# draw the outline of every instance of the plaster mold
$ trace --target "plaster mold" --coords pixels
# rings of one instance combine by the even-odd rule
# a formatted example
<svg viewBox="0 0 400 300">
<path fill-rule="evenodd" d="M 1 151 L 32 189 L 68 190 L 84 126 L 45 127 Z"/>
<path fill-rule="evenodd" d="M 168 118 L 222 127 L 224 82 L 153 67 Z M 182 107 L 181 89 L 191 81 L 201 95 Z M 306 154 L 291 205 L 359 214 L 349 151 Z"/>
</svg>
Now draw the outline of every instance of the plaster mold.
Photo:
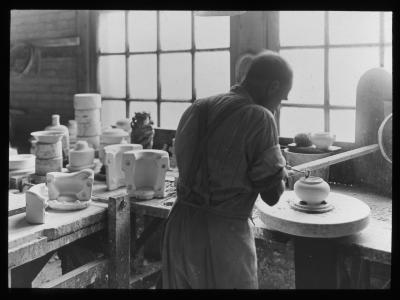
<svg viewBox="0 0 400 300">
<path fill-rule="evenodd" d="M 146 149 L 144 150 L 130 151 L 123 153 L 123 161 L 122 168 L 125 173 L 127 191 L 129 196 L 140 199 L 165 198 L 165 180 L 166 172 L 169 168 L 169 157 L 168 152 L 162 150 Z"/>
<path fill-rule="evenodd" d="M 52 131 L 60 132 L 63 134 L 62 139 L 62 149 L 64 160 L 68 160 L 69 146 L 70 148 L 69 141 L 69 131 L 67 127 L 63 125 L 60 124 L 60 117 L 58 114 L 54 114 L 53 116 L 52 114 L 52 123 L 51 125 L 46 127 L 45 130 Z"/>
<path fill-rule="evenodd" d="M 78 141 L 74 149 L 70 151 L 69 156 L 69 165 L 66 167 L 72 172 L 81 170 L 86 168 L 90 168 L 93 166 L 95 153 L 94 149 L 89 147 L 87 142 L 85 141 Z"/>
<path fill-rule="evenodd" d="M 143 145 L 137 144 L 118 144 L 116 145 L 111 145 L 104 147 L 104 162 L 106 169 L 106 183 L 109 190 L 113 190 L 125 185 L 125 174 L 122 169 L 122 159 L 123 153 L 128 152 L 126 151 L 141 150 Z"/>
<path fill-rule="evenodd" d="M 94 179 L 94 170 L 86 169 L 81 171 L 72 173 L 51 172 L 46 175 L 46 180 L 49 196 L 49 206 L 54 209 L 65 210 L 72 210 L 81 209 L 89 206 L 91 201 L 92 191 Z"/>
<path fill-rule="evenodd" d="M 101 130 L 101 94 L 75 94 L 74 99 L 75 119 L 77 123 L 77 140 L 86 140 L 90 146 L 92 146 L 96 151 L 99 147 Z"/>
<path fill-rule="evenodd" d="M 33 224 L 45 224 L 46 214 L 45 210 L 47 206 L 48 196 L 48 191 L 46 185 L 43 183 L 32 186 L 29 190 L 27 190 L 25 194 L 26 206 L 26 222 Z"/>
<path fill-rule="evenodd" d="M 62 141 L 63 133 L 55 131 L 38 131 L 30 133 L 37 140 L 32 150 L 36 156 L 35 167 L 35 174 L 41 176 L 45 176 L 49 172 L 61 172 L 63 163 L 62 150 Z"/>
<path fill-rule="evenodd" d="M 100 141 L 99 153 L 99 157 L 100 161 L 104 164 L 104 147 L 108 146 L 109 145 L 113 145 L 127 143 L 127 141 L 126 140 L 129 134 L 125 131 L 119 128 L 108 128 L 103 131 Z"/>
</svg>

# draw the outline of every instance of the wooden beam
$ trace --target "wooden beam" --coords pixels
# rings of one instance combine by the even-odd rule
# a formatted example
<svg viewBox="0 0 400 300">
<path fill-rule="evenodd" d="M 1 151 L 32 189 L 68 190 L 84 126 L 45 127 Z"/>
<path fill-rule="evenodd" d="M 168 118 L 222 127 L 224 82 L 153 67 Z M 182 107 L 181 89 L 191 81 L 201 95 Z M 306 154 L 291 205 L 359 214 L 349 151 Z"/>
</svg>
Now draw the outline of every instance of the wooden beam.
<svg viewBox="0 0 400 300">
<path fill-rule="evenodd" d="M 122 196 L 114 198 L 112 196 L 109 200 L 108 213 L 108 236 L 110 261 L 109 268 L 109 288 L 122 288 L 129 289 L 130 267 L 130 202 L 127 196 Z"/>
<path fill-rule="evenodd" d="M 72 242 L 76 240 L 92 234 L 105 228 L 105 223 L 101 222 L 73 233 L 69 234 L 57 239 L 49 242 L 47 237 L 39 237 L 27 242 L 24 244 L 16 246 L 8 250 L 8 268 L 12 268 L 33 260 L 45 255 L 50 251 L 55 250 Z"/>
<path fill-rule="evenodd" d="M 100 259 L 88 263 L 80 267 L 42 285 L 38 288 L 84 288 L 91 284 L 95 283 L 97 280 L 101 280 L 107 275 L 108 271 L 108 259 Z"/>
<path fill-rule="evenodd" d="M 307 170 L 311 171 L 319 169 L 325 167 L 352 159 L 369 154 L 380 150 L 378 144 L 374 144 L 367 146 L 348 151 L 320 159 L 305 163 L 296 166 L 292 166 L 297 170 L 302 171 Z"/>
</svg>

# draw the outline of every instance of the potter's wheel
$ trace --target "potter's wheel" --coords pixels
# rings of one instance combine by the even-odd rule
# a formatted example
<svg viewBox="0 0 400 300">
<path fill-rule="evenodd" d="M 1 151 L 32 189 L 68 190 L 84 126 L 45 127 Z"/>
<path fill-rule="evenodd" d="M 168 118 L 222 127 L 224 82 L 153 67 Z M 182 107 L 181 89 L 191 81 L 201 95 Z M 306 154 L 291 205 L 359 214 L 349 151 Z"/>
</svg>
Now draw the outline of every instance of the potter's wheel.
<svg viewBox="0 0 400 300">
<path fill-rule="evenodd" d="M 289 200 L 290 207 L 295 210 L 306 213 L 324 213 L 334 209 L 334 205 L 325 201 L 319 204 L 311 205 L 313 204 L 308 204 L 305 202 L 299 199 L 295 196 Z"/>
<path fill-rule="evenodd" d="M 256 206 L 259 211 L 261 220 L 265 225 L 267 229 L 274 230 L 297 236 L 320 238 L 333 238 L 351 235 L 363 230 L 369 224 L 370 208 L 365 203 L 356 198 L 338 193 L 331 192 L 326 199 L 326 203 L 332 205 L 331 209 L 323 212 L 315 213 L 306 213 L 299 208 L 305 208 L 299 203 L 296 196 L 293 191 L 285 191 L 276 205 L 270 206 L 263 202 L 261 198 L 257 199 Z M 318 209 L 315 207 L 316 210 L 324 208 L 321 205 Z"/>
</svg>

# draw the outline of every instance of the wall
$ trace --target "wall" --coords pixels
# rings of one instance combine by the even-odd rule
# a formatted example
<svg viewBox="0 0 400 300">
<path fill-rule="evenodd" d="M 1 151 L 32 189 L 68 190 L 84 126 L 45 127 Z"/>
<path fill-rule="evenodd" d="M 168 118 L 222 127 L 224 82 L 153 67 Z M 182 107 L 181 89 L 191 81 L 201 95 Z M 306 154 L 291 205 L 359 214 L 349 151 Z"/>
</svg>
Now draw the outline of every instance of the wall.
<svg viewBox="0 0 400 300">
<path fill-rule="evenodd" d="M 38 72 L 33 71 L 19 77 L 10 77 L 10 117 L 11 121 L 10 140 L 12 146 L 17 147 L 20 153 L 28 153 L 30 146 L 28 140 L 32 131 L 41 130 L 51 122 L 51 115 L 55 113 L 60 114 L 62 124 L 67 124 L 69 120 L 74 118 L 73 105 L 73 95 L 78 92 L 79 86 L 78 77 L 81 49 L 77 47 L 53 47 L 51 48 L 42 48 L 40 58 Z M 11 10 L 10 44 L 20 41 L 39 39 L 74 37 L 78 35 L 77 17 L 78 13 L 74 10 Z"/>
</svg>

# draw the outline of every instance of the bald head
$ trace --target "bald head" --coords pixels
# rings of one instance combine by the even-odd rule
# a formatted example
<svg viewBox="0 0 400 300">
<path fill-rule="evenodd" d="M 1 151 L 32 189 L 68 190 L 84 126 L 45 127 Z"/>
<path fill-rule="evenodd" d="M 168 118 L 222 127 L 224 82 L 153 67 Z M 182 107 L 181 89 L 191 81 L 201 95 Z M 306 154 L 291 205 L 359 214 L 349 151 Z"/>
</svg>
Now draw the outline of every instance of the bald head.
<svg viewBox="0 0 400 300">
<path fill-rule="evenodd" d="M 283 99 L 287 99 L 290 90 L 292 86 L 293 73 L 291 68 L 287 62 L 278 54 L 272 51 L 267 50 L 260 53 L 254 57 L 244 78 L 241 84 L 250 94 L 255 101 L 257 103 L 273 111 L 278 107 Z"/>
<path fill-rule="evenodd" d="M 283 84 L 287 84 L 292 81 L 293 73 L 291 68 L 287 62 L 277 53 L 269 50 L 265 50 L 254 57 L 244 78 L 243 82 L 259 83 L 276 80 Z"/>
</svg>

